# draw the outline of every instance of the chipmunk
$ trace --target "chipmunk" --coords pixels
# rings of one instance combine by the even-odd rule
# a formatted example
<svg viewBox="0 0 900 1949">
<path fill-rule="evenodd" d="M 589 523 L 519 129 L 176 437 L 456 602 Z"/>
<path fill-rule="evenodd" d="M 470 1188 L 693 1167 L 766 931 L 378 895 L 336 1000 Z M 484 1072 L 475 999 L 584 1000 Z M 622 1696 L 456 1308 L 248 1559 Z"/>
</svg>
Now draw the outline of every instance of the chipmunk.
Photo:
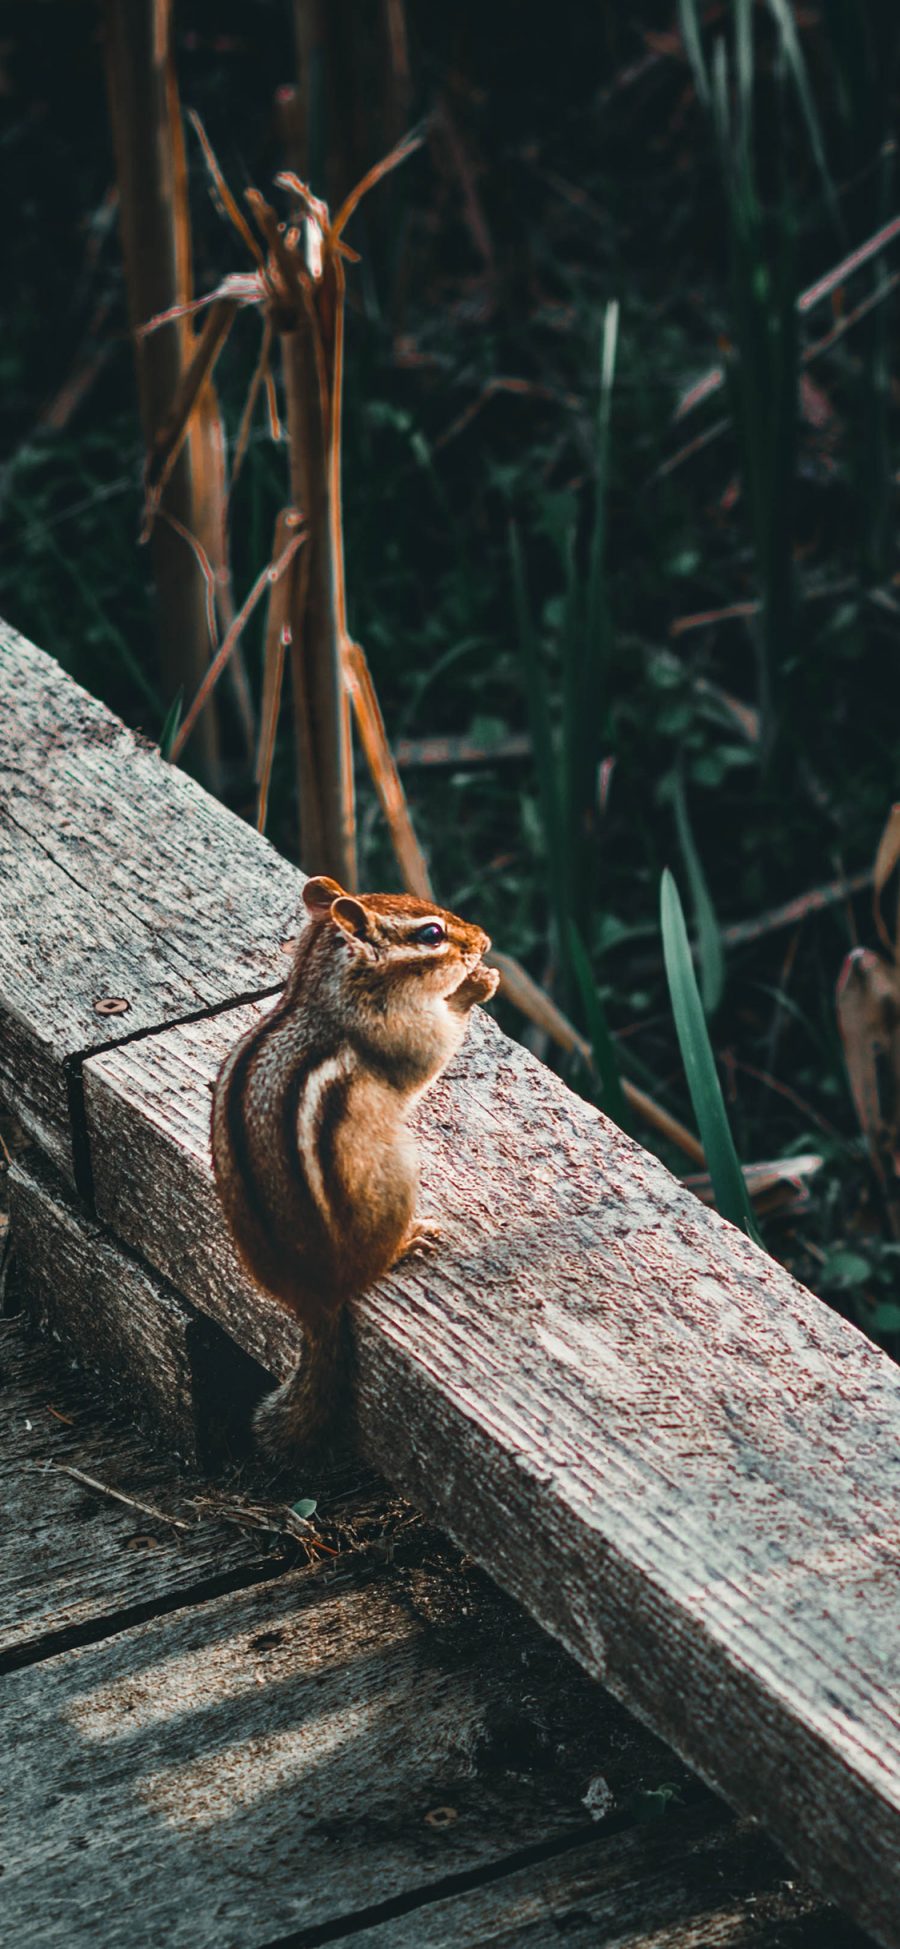
<svg viewBox="0 0 900 1949">
<path fill-rule="evenodd" d="M 482 962 L 491 942 L 481 929 L 409 895 L 348 895 L 332 878 L 315 877 L 303 887 L 307 914 L 286 988 L 278 1003 L 230 1052 L 213 1087 L 212 1158 L 222 1201 L 242 1262 L 259 1283 L 301 1319 L 306 1351 L 295 1373 L 260 1404 L 253 1423 L 259 1444 L 281 1460 L 315 1443 L 327 1428 L 342 1391 L 346 1359 L 343 1317 L 346 1299 L 370 1285 L 413 1249 L 433 1243 L 435 1228 L 415 1225 L 418 1155 L 406 1121 L 415 1102 L 444 1069 L 464 1038 L 470 1009 L 493 996 L 500 977 Z"/>
</svg>

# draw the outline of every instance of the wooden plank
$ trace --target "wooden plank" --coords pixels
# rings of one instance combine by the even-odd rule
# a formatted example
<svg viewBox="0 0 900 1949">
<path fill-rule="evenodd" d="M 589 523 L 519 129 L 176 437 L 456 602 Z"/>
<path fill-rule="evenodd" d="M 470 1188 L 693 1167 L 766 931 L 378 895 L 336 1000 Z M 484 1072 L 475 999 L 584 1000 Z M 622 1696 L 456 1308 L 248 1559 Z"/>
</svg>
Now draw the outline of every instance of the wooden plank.
<svg viewBox="0 0 900 1949">
<path fill-rule="evenodd" d="M 91 1490 L 64 1472 L 73 1467 L 129 1498 L 183 1518 L 191 1517 L 184 1478 L 173 1467 L 148 1458 L 145 1443 L 104 1417 L 91 1416 L 83 1376 L 49 1347 L 25 1343 L 20 1322 L 0 1321 L 0 1397 L 2 1401 L 3 1439 L 0 1473 L 0 1664 L 37 1655 L 43 1645 L 141 1611 L 166 1607 L 176 1597 L 186 1598 L 265 1568 L 261 1539 L 243 1537 L 234 1527 L 208 1520 L 188 1534 Z"/>
<path fill-rule="evenodd" d="M 19 1160 L 9 1171 L 11 1233 L 15 1254 L 12 1276 L 13 1293 L 41 1326 L 72 1348 L 85 1371 L 99 1376 L 128 1412 L 185 1463 L 216 1464 L 259 1393 L 259 1374 L 214 1325 L 127 1253 L 68 1196 L 53 1170 L 35 1155 L 26 1162 Z"/>
<path fill-rule="evenodd" d="M 0 1090 L 43 1149 L 71 1179 L 76 1171 L 68 1103 L 73 1073 L 84 1051 L 276 986 L 284 977 L 282 941 L 296 932 L 300 877 L 266 842 L 67 678 L 56 663 L 0 622 Z M 119 1016 L 97 1013 L 96 1003 L 124 999 L 128 1010 Z"/>
<path fill-rule="evenodd" d="M 384 1579 L 359 1590 L 331 1588 L 293 1576 L 180 1612 L 3 1678 L 4 1737 L 16 1760 L 16 1789 L 7 1811 L 1 1896 L 6 1942 L 52 1944 L 155 1945 L 251 1949 L 295 1930 L 319 1930 L 385 1899 L 416 1897 L 443 1876 L 496 1867 L 525 1848 L 584 1838 L 590 1825 L 582 1799 L 601 1768 L 614 1802 L 636 1786 L 634 1750 L 622 1761 L 622 1714 L 556 1656 L 556 1683 L 550 1681 L 546 1653 L 513 1658 L 497 1630 L 473 1630 L 467 1617 L 435 1636 Z M 671 1755 L 657 1753 L 651 1786 L 671 1777 Z"/>
<path fill-rule="evenodd" d="M 863 1939 L 806 1888 L 785 1880 L 785 1864 L 759 1834 L 746 1835 L 715 1805 L 684 1807 L 685 1783 L 670 1755 L 604 1696 L 598 1696 L 551 1646 L 446 1551 L 439 1553 L 418 1524 L 383 1506 L 380 1526 L 398 1530 L 388 1580 L 423 1641 L 432 1670 L 489 1667 L 491 1692 L 503 1685 L 472 1753 L 465 1802 L 423 1837 L 437 1858 L 422 1864 L 422 1883 L 346 1914 L 340 1940 L 404 1945 L 507 1941 L 540 1944 L 574 1933 L 599 1943 L 628 1930 L 631 1949 L 658 1944 L 663 1926 L 670 1949 L 761 1944 L 787 1949 L 810 1949 L 864 1949 Z M 0 1665 L 45 1655 L 65 1632 L 118 1635 L 137 1612 L 203 1602 L 226 1577 L 252 1572 L 258 1561 L 253 1545 L 210 1523 L 176 1543 L 165 1525 L 91 1494 L 63 1474 L 39 1474 L 38 1466 L 79 1467 L 129 1495 L 181 1515 L 190 1513 L 184 1480 L 154 1463 L 86 1396 L 84 1383 L 46 1343 L 25 1342 L 19 1321 L 0 1323 L 0 1366 L 5 1436 L 0 1477 L 0 1525 L 13 1543 L 0 1557 Z M 473 1773 L 501 1812 L 490 1836 L 496 1855 L 468 1872 L 478 1885 L 443 1900 L 448 1868 L 458 1884 L 454 1828 L 484 1809 L 483 1797 L 473 1806 Z M 507 1873 L 507 1778 L 515 1807 L 535 1788 L 547 1817 L 538 1852 L 555 1856 Z M 86 1863 L 65 1928 L 93 1914 L 96 1940 L 107 1940 L 97 1917 L 100 1892 Z M 40 1713 L 17 1752 L 27 1775 L 47 1762 L 50 1744 Z M 600 1815 L 597 1840 L 568 1848 L 568 1821 L 585 1800 Z M 145 1914 L 130 1917 L 135 1944 L 156 1939 L 155 1891 L 143 1859 Z M 180 1884 L 189 1921 L 210 1902 L 205 1877 Z M 17 1895 L 0 1886 L 6 1940 L 18 1942 Z M 293 1842 L 283 1842 L 283 1829 L 274 1839 L 276 1879 L 294 1873 Z M 71 1729 L 53 1758 L 71 1792 Z M 332 1833 L 329 1855 L 333 1881 L 340 1892 L 342 1835 Z M 664 1820 L 609 1833 L 655 1806 L 667 1808 Z M 371 1576 L 366 1555 L 341 1566 L 343 1580 Z M 368 1833 L 376 1879 L 381 1878 L 381 1830 Z M 56 1834 L 49 1880 L 57 1891 L 62 1839 Z M 48 1781 L 50 1801 L 64 1794 L 56 1771 Z M 137 1767 L 125 1774 L 126 1793 L 139 1785 Z M 356 1646 L 355 1620 L 351 1617 L 347 1639 Z"/>
<path fill-rule="evenodd" d="M 421 1526 L 383 1507 L 379 1527 L 397 1531 L 389 1582 L 424 1644 L 430 1670 L 489 1669 L 490 1714 L 472 1749 L 463 1805 L 450 1803 L 456 1818 L 417 1823 L 434 1858 L 423 1862 L 421 1882 L 344 1914 L 340 1938 L 384 1944 L 557 1941 L 562 1934 L 605 1942 L 627 1930 L 630 1949 L 659 1945 L 663 1926 L 670 1949 L 779 1945 L 803 1949 L 864 1949 L 863 1940 L 808 1889 L 785 1880 L 785 1865 L 759 1834 L 745 1835 L 713 1804 L 685 1808 L 686 1785 L 673 1758 L 608 1698 L 593 1689 L 470 1568 L 437 1551 Z M 253 1549 L 209 1525 L 174 1544 L 165 1526 L 91 1495 L 64 1475 L 29 1476 L 29 1464 L 74 1465 L 143 1500 L 187 1514 L 183 1480 L 148 1460 L 86 1397 L 84 1384 L 45 1343 L 24 1343 L 20 1322 L 0 1323 L 0 1364 L 5 1436 L 0 1482 L 0 1521 L 5 1535 L 21 1545 L 1 1555 L 0 1663 L 48 1650 L 66 1629 L 90 1628 L 94 1638 L 121 1632 L 136 1610 L 201 1602 L 224 1577 L 254 1569 Z M 536 1790 L 547 1821 L 538 1851 L 566 1854 L 507 1873 L 507 1779 L 514 1809 Z M 467 1873 L 479 1885 L 444 1899 L 448 1871 L 459 1886 L 455 1827 L 484 1813 L 487 1787 L 494 1855 Z M 84 1918 L 93 1916 L 94 1940 L 106 1941 L 92 1865 L 105 1858 L 102 1845 L 81 1868 L 72 1908 L 59 1923 L 79 1941 Z M 135 1946 L 156 1940 L 156 1836 L 151 1833 L 152 1858 L 142 1857 L 144 1912 L 130 1917 Z M 53 1757 L 42 1814 L 72 1791 L 71 1724 Z M 52 1756 L 40 1712 L 17 1749 L 17 1766 L 31 1778 Z M 180 1884 L 188 1924 L 206 1916 L 210 1867 Z M 569 1819 L 586 1801 L 599 1817 L 598 1839 L 568 1848 Z M 273 1843 L 276 1880 L 295 1874 L 294 1846 L 281 1825 Z M 0 1885 L 5 1940 L 19 1942 L 17 1892 Z M 57 1832 L 50 1845 L 50 1886 L 56 1894 L 66 1867 L 65 1838 Z M 139 1785 L 140 1764 L 116 1769 L 123 1815 Z M 336 1892 L 341 1891 L 343 1835 L 332 1831 L 328 1860 Z M 368 1833 L 376 1881 L 383 1896 L 380 1827 Z M 664 1820 L 609 1833 L 655 1807 L 666 1807 Z M 343 1577 L 370 1577 L 366 1555 L 341 1567 Z M 36 1684 L 41 1696 L 55 1688 L 58 1656 Z M 195 1706 L 206 1709 L 202 1673 L 197 1674 Z M 254 1651 L 277 1649 L 258 1631 Z M 283 1662 L 272 1675 L 276 1687 L 284 1683 Z M 71 1826 L 83 1826 L 78 1803 Z M 353 1617 L 346 1636 L 356 1646 Z M 265 1660 L 253 1674 L 266 1680 Z"/>
<path fill-rule="evenodd" d="M 689 1813 L 670 1812 L 661 1820 L 565 1853 L 389 1918 L 330 1940 L 340 1949 L 363 1943 L 369 1949 L 469 1949 L 555 1949 L 568 1941 L 601 1949 L 775 1949 L 866 1949 L 871 1941 L 806 1885 L 791 1879 L 784 1860 L 758 1830 L 737 1829 L 705 1807 Z"/>
<path fill-rule="evenodd" d="M 442 1252 L 410 1265 L 355 1305 L 360 1426 L 366 1451 L 412 1499 L 433 1513 L 581 1662 L 633 1706 L 737 1806 L 761 1818 L 791 1854 L 891 1949 L 900 1944 L 900 1531 L 900 1371 L 873 1344 L 819 1302 L 485 1020 L 421 1112 L 426 1198 L 445 1226 Z M 226 1278 L 207 1149 L 208 1091 L 218 1061 L 247 1018 L 235 1015 L 98 1056 L 86 1066 L 86 1102 L 99 1205 L 151 1261 L 222 1318 Z M 247 1296 L 247 1325 L 232 1310 L 229 1329 L 259 1346 L 263 1308 Z"/>
</svg>

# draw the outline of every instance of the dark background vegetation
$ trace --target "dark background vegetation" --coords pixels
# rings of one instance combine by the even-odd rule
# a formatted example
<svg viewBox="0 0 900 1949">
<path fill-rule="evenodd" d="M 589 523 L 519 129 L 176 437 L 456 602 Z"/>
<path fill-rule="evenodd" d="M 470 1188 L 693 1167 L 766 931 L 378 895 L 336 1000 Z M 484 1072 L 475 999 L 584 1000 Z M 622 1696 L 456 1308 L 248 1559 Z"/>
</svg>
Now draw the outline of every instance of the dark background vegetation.
<svg viewBox="0 0 900 1949">
<path fill-rule="evenodd" d="M 560 945 L 556 854 L 536 758 L 505 745 L 550 721 L 561 769 L 580 738 L 590 789 L 564 807 L 563 851 L 580 864 L 567 893 L 626 1076 L 690 1120 L 657 928 L 660 872 L 671 864 L 708 953 L 725 940 L 725 984 L 709 1025 L 743 1162 L 816 1152 L 824 1160 L 804 1202 L 766 1224 L 769 1247 L 895 1349 L 897 1245 L 886 1140 L 880 1179 L 857 1123 L 835 1012 L 835 986 L 847 951 L 874 940 L 870 890 L 812 905 L 808 892 L 868 871 L 897 786 L 898 678 L 896 242 L 839 278 L 821 303 L 798 315 L 795 300 L 894 217 L 898 25 L 894 0 L 690 8 L 702 51 L 693 67 L 670 0 L 613 5 L 407 0 L 411 122 L 430 117 L 425 147 L 370 196 L 347 232 L 363 263 L 350 273 L 343 485 L 350 626 L 367 651 L 391 739 L 467 738 L 481 762 L 409 766 L 403 778 L 440 898 L 479 919 L 587 1027 Z M 1 16 L 5 260 L 0 400 L 0 604 L 5 615 L 131 722 L 158 737 L 172 699 L 159 689 L 149 552 L 138 548 L 142 458 L 119 248 L 98 14 L 87 4 L 7 5 Z M 283 162 L 272 98 L 298 72 L 289 0 L 176 0 L 181 101 L 199 110 L 231 188 L 268 187 Z M 379 5 L 337 4 L 327 99 L 341 102 L 341 138 L 321 144 L 322 191 L 333 199 L 390 144 L 378 65 Z M 231 512 L 234 582 L 240 600 L 267 558 L 287 467 L 260 414 Z M 190 141 L 197 291 L 246 264 Z M 232 437 L 259 348 L 259 322 L 241 317 L 216 372 Z M 362 883 L 397 885 L 394 860 L 369 789 L 359 778 Z M 286 736 L 277 755 L 268 831 L 286 851 L 296 851 L 292 753 Z M 601 342 L 611 300 L 620 306 L 606 456 L 597 445 Z M 510 523 L 518 529 L 538 669 L 524 652 L 510 562 Z M 236 738 L 223 786 L 238 809 L 253 811 Z M 580 726 L 563 707 L 574 666 L 590 671 Z M 725 385 L 679 417 L 684 394 L 719 365 Z M 879 1068 L 889 1127 L 897 1092 L 889 1054 Z M 260 620 L 245 640 L 252 682 L 259 683 Z M 775 909 L 797 900 L 793 922 L 773 925 Z"/>
</svg>

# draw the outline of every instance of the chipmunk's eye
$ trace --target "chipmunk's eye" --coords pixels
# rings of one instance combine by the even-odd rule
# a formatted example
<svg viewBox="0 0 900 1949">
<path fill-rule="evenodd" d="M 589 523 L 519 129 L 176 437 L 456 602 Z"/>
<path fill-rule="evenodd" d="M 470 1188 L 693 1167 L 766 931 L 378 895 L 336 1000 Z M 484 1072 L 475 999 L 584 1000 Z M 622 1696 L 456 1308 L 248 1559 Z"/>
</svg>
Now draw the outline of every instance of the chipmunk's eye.
<svg viewBox="0 0 900 1949">
<path fill-rule="evenodd" d="M 438 946 L 446 937 L 445 929 L 442 924 L 437 922 L 429 922 L 417 930 L 414 937 L 415 942 L 424 946 Z"/>
</svg>

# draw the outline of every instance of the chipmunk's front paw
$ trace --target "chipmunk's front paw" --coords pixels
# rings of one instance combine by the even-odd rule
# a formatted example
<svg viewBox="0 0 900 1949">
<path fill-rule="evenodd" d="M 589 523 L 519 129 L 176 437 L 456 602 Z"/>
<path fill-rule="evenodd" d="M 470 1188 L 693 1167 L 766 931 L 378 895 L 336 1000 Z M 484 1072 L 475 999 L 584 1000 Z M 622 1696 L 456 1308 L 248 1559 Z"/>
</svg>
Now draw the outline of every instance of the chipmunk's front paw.
<svg viewBox="0 0 900 1949">
<path fill-rule="evenodd" d="M 483 963 L 479 963 L 463 980 L 457 988 L 448 997 L 448 1007 L 457 1012 L 465 1014 L 476 1004 L 488 1002 L 496 992 L 500 979 L 499 971 L 488 967 Z"/>
</svg>

